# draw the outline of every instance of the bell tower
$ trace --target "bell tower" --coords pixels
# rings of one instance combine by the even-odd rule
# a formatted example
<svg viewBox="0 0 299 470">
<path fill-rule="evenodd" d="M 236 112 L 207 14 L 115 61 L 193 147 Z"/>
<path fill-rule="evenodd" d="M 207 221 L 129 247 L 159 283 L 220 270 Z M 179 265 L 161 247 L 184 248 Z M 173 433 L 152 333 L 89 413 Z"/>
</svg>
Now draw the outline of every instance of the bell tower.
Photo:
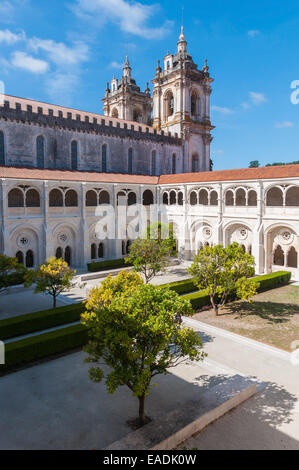
<svg viewBox="0 0 299 470">
<path fill-rule="evenodd" d="M 206 59 L 202 70 L 198 69 L 191 56 L 187 51 L 187 42 L 185 38 L 184 29 L 182 25 L 177 47 L 177 52 L 173 55 L 169 52 L 164 56 L 163 69 L 158 61 L 155 77 L 152 81 L 153 85 L 153 126 L 157 129 L 167 132 L 176 133 L 183 139 L 184 151 L 184 172 L 209 171 L 210 167 L 210 144 L 212 140 L 211 131 L 214 127 L 210 121 L 210 99 L 212 79 L 209 74 L 209 69 Z"/>
<path fill-rule="evenodd" d="M 118 81 L 114 76 L 111 81 L 110 86 L 108 81 L 104 99 L 103 100 L 103 105 L 104 115 L 126 120 L 130 121 L 134 121 L 151 125 L 151 98 L 148 86 L 144 92 L 140 90 L 132 76 L 132 71 L 127 55 L 126 57 L 122 76 Z"/>
</svg>

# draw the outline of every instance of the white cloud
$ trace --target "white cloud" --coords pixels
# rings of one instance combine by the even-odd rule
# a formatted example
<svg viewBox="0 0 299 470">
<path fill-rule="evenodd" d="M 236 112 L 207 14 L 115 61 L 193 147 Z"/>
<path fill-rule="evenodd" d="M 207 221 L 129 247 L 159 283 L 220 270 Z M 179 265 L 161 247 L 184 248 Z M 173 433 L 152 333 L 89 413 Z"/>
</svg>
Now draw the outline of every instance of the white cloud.
<svg viewBox="0 0 299 470">
<path fill-rule="evenodd" d="M 254 105 L 259 105 L 267 101 L 267 99 L 263 93 L 253 92 L 249 92 L 250 97 L 251 101 Z"/>
<path fill-rule="evenodd" d="M 160 39 L 168 33 L 173 23 L 170 21 L 166 21 L 162 26 L 154 28 L 147 26 L 148 21 L 153 15 L 159 11 L 159 5 L 144 5 L 138 2 L 134 1 L 129 2 L 124 0 L 77 0 L 77 4 L 73 10 L 81 19 L 86 19 L 100 21 L 102 24 L 108 21 L 118 24 L 122 31 L 146 38 L 147 39 Z"/>
<path fill-rule="evenodd" d="M 33 38 L 28 41 L 29 47 L 36 52 L 40 50 L 45 51 L 51 61 L 57 64 L 62 65 L 75 65 L 88 59 L 89 49 L 87 45 L 82 42 L 77 42 L 71 48 L 63 43 L 58 43 L 52 40 L 44 40 L 37 38 Z"/>
<path fill-rule="evenodd" d="M 224 150 L 222 149 L 217 149 L 219 150 L 215 150 L 211 151 L 212 154 L 216 156 L 217 155 L 222 155 L 224 154 Z"/>
<path fill-rule="evenodd" d="M 228 115 L 233 113 L 234 111 L 226 107 L 221 107 L 213 105 L 212 108 L 212 110 L 218 112 L 222 114 Z"/>
<path fill-rule="evenodd" d="M 242 102 L 241 105 L 244 110 L 246 110 L 250 108 L 250 104 L 247 102 Z"/>
<path fill-rule="evenodd" d="M 249 37 L 253 38 L 259 35 L 260 33 L 260 31 L 258 30 L 249 30 L 247 33 Z"/>
<path fill-rule="evenodd" d="M 74 73 L 66 73 L 58 71 L 52 74 L 47 78 L 46 83 L 46 87 L 47 93 L 53 102 L 62 103 L 66 106 L 71 105 L 72 101 L 72 94 L 74 89 L 79 85 L 80 80 L 78 74 Z"/>
<path fill-rule="evenodd" d="M 11 31 L 7 29 L 5 30 L 0 30 L 0 43 L 4 43 L 3 42 L 9 45 L 15 44 L 17 42 L 23 40 L 25 40 L 26 37 L 24 32 L 23 32 L 16 34 L 11 32 Z"/>
<path fill-rule="evenodd" d="M 283 122 L 279 122 L 275 123 L 274 127 L 277 128 L 286 128 L 293 127 L 293 122 L 289 121 L 281 121 Z"/>
<path fill-rule="evenodd" d="M 119 62 L 113 61 L 109 64 L 109 67 L 114 68 L 118 68 L 118 69 L 123 67 L 124 65 L 124 64 Z"/>
<path fill-rule="evenodd" d="M 0 6 L 0 21 L 3 22 L 9 22 L 12 17 L 13 17 L 14 11 L 14 7 L 12 3 L 8 1 L 1 1 Z"/>
<path fill-rule="evenodd" d="M 34 73 L 41 74 L 45 73 L 48 69 L 49 68 L 49 64 L 45 61 L 43 60 L 37 59 L 25 53 L 20 51 L 17 51 L 13 53 L 11 62 L 13 66 L 24 69 L 25 70 Z"/>
</svg>

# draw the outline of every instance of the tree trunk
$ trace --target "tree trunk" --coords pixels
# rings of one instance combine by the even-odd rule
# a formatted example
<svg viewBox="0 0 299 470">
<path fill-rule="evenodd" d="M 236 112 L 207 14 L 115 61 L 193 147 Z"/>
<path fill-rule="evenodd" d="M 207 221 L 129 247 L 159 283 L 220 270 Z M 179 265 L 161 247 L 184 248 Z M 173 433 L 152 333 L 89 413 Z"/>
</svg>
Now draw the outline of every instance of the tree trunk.
<svg viewBox="0 0 299 470">
<path fill-rule="evenodd" d="M 213 308 L 216 315 L 217 317 L 218 315 L 218 306 L 214 301 L 214 299 L 211 295 L 210 297 L 211 303 Z"/>
<path fill-rule="evenodd" d="M 56 295 L 53 295 L 53 308 L 56 308 Z"/>
<path fill-rule="evenodd" d="M 139 401 L 139 420 L 141 425 L 145 424 L 146 420 L 145 413 L 145 395 L 138 397 Z"/>
</svg>

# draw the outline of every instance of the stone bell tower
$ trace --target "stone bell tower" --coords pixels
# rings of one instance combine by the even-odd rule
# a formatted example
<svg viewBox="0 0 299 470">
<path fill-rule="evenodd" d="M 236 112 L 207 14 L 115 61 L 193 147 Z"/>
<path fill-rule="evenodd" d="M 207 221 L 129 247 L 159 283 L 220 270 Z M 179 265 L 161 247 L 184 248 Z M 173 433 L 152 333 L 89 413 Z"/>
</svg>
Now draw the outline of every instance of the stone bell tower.
<svg viewBox="0 0 299 470">
<path fill-rule="evenodd" d="M 126 56 L 126 60 L 123 69 L 123 75 L 118 81 L 115 77 L 111 80 L 110 87 L 108 82 L 105 95 L 103 101 L 103 105 L 104 115 L 126 120 L 130 121 L 134 121 L 151 125 L 151 98 L 148 86 L 144 92 L 142 92 L 131 75 L 132 70 L 129 63 L 128 56 Z"/>
<path fill-rule="evenodd" d="M 199 70 L 187 50 L 183 25 L 177 46 L 177 53 L 173 55 L 168 52 L 164 58 L 163 69 L 158 61 L 155 77 L 152 81 L 154 86 L 153 93 L 153 126 L 157 129 L 167 132 L 176 133 L 183 139 L 184 151 L 184 172 L 199 171 L 210 171 L 210 144 L 212 140 L 211 131 L 214 127 L 210 123 L 210 104 L 211 84 L 214 80 L 210 77 L 206 59 L 203 69 Z"/>
</svg>

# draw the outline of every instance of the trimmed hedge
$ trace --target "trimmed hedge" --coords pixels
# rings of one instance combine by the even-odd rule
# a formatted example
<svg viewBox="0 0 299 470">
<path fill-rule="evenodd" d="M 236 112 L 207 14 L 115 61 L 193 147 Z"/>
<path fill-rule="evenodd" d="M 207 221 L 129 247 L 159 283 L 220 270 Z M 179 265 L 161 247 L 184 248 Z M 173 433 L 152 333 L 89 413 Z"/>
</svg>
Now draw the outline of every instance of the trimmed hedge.
<svg viewBox="0 0 299 470">
<path fill-rule="evenodd" d="M 82 325 L 74 325 L 69 327 L 64 328 L 50 332 L 6 344 L 5 347 L 5 364 L 0 366 L 0 372 L 6 372 L 11 369 L 52 355 L 62 353 L 85 345 L 88 341 L 88 329 Z"/>
<path fill-rule="evenodd" d="M 89 272 L 94 272 L 103 271 L 111 269 L 116 269 L 130 266 L 130 264 L 126 264 L 124 258 L 120 259 L 108 260 L 97 262 L 88 263 L 87 266 Z"/>
<path fill-rule="evenodd" d="M 168 288 L 175 291 L 176 292 L 181 295 L 189 293 L 198 290 L 196 285 L 194 284 L 194 280 L 192 279 L 186 279 L 184 280 L 161 285 L 164 288 Z"/>
<path fill-rule="evenodd" d="M 262 292 L 266 290 L 275 288 L 284 285 L 288 284 L 291 278 L 291 272 L 279 271 L 279 272 L 258 276 L 252 279 L 258 283 L 259 281 L 260 285 L 257 291 Z M 196 310 L 210 305 L 210 298 L 206 291 L 202 291 L 183 296 L 185 299 L 189 300 L 191 304 L 193 309 Z M 232 301 L 236 299 L 236 297 L 233 293 L 229 300 Z"/>
<path fill-rule="evenodd" d="M 1 276 L 0 279 L 0 283 L 1 281 L 1 279 L 5 279 L 5 284 L 7 287 L 12 286 L 19 285 L 24 283 L 24 272 L 13 272 L 4 277 L 5 276 Z"/>
<path fill-rule="evenodd" d="M 84 311 L 85 307 L 83 303 L 78 303 L 56 308 L 18 316 L 11 318 L 0 320 L 0 340 L 3 340 L 23 335 L 45 329 L 73 322 L 80 320 L 80 316 Z"/>
</svg>

